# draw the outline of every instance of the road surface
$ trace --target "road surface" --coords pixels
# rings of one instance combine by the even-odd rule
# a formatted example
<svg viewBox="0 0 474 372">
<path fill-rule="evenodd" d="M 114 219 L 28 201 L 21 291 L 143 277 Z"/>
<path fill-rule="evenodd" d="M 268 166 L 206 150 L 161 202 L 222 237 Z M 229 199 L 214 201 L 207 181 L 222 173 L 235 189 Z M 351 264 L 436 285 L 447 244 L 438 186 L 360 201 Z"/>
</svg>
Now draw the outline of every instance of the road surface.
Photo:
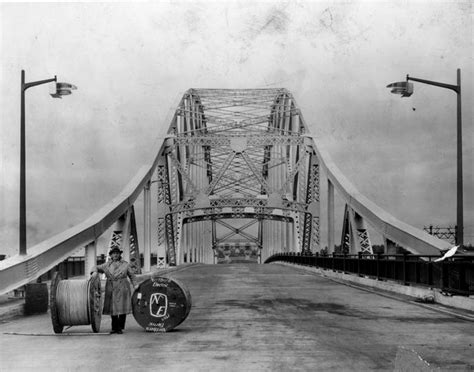
<svg viewBox="0 0 474 372">
<path fill-rule="evenodd" d="M 93 334 L 90 326 L 78 326 L 67 329 L 63 335 L 54 335 L 49 314 L 17 318 L 0 325 L 0 371 L 91 371 L 96 370 L 113 371 L 304 371 L 349 370 L 353 371 L 434 370 L 474 370 L 474 322 L 428 309 L 408 301 L 387 297 L 342 284 L 304 270 L 281 265 L 231 264 L 227 265 L 195 265 L 168 274 L 184 283 L 191 292 L 193 304 L 189 317 L 174 331 L 160 334 L 146 333 L 129 314 L 124 335 L 109 335 L 110 318 L 103 315 L 100 334 Z"/>
</svg>

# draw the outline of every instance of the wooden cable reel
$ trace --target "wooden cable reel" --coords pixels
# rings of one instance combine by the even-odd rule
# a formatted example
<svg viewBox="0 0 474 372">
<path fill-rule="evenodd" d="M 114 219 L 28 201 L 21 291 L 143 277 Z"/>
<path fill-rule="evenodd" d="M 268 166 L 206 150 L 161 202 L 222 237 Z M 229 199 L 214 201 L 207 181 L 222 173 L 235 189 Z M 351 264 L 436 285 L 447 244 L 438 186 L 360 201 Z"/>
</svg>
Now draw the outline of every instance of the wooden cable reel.
<svg viewBox="0 0 474 372">
<path fill-rule="evenodd" d="M 146 280 L 140 284 L 137 290 L 133 293 L 132 300 L 133 315 L 136 321 L 148 332 L 168 332 L 183 322 L 187 317 L 190 311 L 192 304 L 191 294 L 184 284 L 177 280 L 172 278 L 156 276 L 152 276 L 150 279 Z"/>
<path fill-rule="evenodd" d="M 55 273 L 51 282 L 50 299 L 51 316 L 54 333 L 62 333 L 64 326 L 83 325 L 91 325 L 93 332 L 97 333 L 100 329 L 102 308 L 101 303 L 101 285 L 99 275 L 94 275 L 87 279 L 82 279 L 62 280 L 60 273 Z"/>
</svg>

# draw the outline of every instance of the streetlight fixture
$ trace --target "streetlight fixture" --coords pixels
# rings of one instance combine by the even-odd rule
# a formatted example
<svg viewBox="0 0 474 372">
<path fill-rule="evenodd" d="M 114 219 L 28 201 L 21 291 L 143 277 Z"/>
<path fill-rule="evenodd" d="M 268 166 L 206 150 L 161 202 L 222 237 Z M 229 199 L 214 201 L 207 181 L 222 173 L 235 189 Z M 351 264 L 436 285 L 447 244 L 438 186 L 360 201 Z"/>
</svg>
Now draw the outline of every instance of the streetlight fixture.
<svg viewBox="0 0 474 372">
<path fill-rule="evenodd" d="M 64 95 L 70 95 L 73 89 L 78 89 L 74 85 L 67 83 L 58 83 L 56 77 L 48 79 L 25 83 L 25 71 L 21 70 L 21 117 L 20 150 L 20 228 L 19 237 L 20 241 L 19 250 L 19 255 L 26 255 L 27 251 L 26 232 L 26 160 L 25 137 L 25 91 L 29 88 L 47 83 L 56 82 L 55 86 L 56 91 L 50 95 L 54 98 L 60 98 Z"/>
<path fill-rule="evenodd" d="M 457 72 L 457 85 L 448 84 L 422 79 L 411 77 L 407 74 L 406 81 L 393 83 L 387 85 L 387 88 L 392 88 L 391 93 L 397 94 L 401 94 L 402 98 L 411 96 L 413 93 L 413 84 L 408 81 L 413 81 L 445 88 L 456 92 L 457 96 L 457 218 L 456 241 L 456 245 L 463 246 L 463 177 L 462 154 L 462 124 L 461 101 L 461 71 L 458 67 Z"/>
</svg>

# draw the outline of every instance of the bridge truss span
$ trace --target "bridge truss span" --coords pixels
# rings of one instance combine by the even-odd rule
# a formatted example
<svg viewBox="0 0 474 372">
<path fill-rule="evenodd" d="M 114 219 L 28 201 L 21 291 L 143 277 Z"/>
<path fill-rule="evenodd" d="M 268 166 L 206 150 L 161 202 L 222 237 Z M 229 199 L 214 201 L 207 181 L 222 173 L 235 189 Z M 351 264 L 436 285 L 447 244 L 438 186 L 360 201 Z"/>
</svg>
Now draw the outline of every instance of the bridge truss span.
<svg viewBox="0 0 474 372">
<path fill-rule="evenodd" d="M 290 93 L 284 89 L 232 90 L 206 89 L 192 89 L 184 94 L 170 128 L 170 137 L 163 152 L 172 190 L 172 197 L 166 212 L 173 224 L 160 224 L 159 236 L 169 236 L 173 232 L 165 230 L 167 226 L 177 228 L 174 247 L 166 247 L 167 251 L 175 249 L 177 263 L 193 261 L 192 254 L 196 241 L 188 236 L 199 236 L 207 247 L 212 249 L 214 262 L 219 253 L 229 255 L 231 251 L 252 249 L 261 257 L 279 251 L 311 250 L 311 241 L 319 241 L 319 231 L 316 227 L 310 232 L 302 227 L 305 222 L 310 228 L 317 225 L 319 218 L 317 208 L 309 209 L 309 204 L 318 202 L 318 184 L 311 181 L 318 178 L 318 174 L 308 177 L 308 171 L 317 172 L 315 155 L 306 144 L 307 140 L 302 135 L 306 130 L 299 118 L 300 113 Z"/>
<path fill-rule="evenodd" d="M 183 96 L 169 130 L 170 136 L 163 151 L 172 188 L 170 201 L 165 212 L 172 224 L 160 224 L 159 236 L 170 236 L 176 231 L 173 247 L 165 247 L 176 252 L 176 263 L 193 261 L 192 253 L 196 244 L 211 248 L 215 254 L 223 246 L 229 256 L 233 248 L 253 244 L 263 259 L 276 252 L 299 252 L 310 255 L 324 248 L 320 238 L 321 218 L 326 218 L 329 252 L 333 251 L 335 246 L 334 190 L 338 193 L 346 203 L 340 241 L 343 250 L 349 253 L 373 253 L 369 230 L 369 226 L 382 235 L 387 252 L 393 252 L 398 245 L 415 254 L 436 254 L 449 247 L 446 243 L 399 221 L 362 196 L 336 167 L 324 150 L 309 133 L 307 125 L 291 93 L 284 89 L 231 90 L 217 89 L 190 89 Z M 328 186 L 328 212 L 321 215 L 320 186 L 322 169 Z M 197 243 L 193 236 L 205 240 Z M 167 231 L 166 226 L 175 230 Z"/>
<path fill-rule="evenodd" d="M 0 263 L 0 280 L 3 292 L 33 280 L 62 261 L 79 248 L 86 247 L 86 266 L 95 264 L 98 238 L 116 224 L 108 246 L 118 245 L 125 250 L 127 258 L 139 263 L 139 255 L 143 254 L 145 271 L 151 270 L 150 254 L 158 255 L 158 266 L 175 265 L 191 262 L 216 263 L 240 259 L 248 261 L 262 262 L 274 253 L 295 252 L 312 254 L 326 247 L 332 253 L 335 243 L 334 192 L 346 202 L 340 242 L 348 253 L 373 253 L 368 225 L 383 236 L 387 251 L 399 245 L 413 253 L 425 255 L 439 254 L 440 250 L 447 249 L 449 244 L 401 222 L 361 195 L 336 167 L 325 150 L 310 134 L 302 114 L 290 92 L 281 88 L 266 89 L 190 89 L 180 98 L 166 131 L 161 134 L 157 155 L 149 165 L 143 168 L 120 195 L 81 224 L 32 248 L 27 256 L 17 256 Z M 134 208 L 139 194 L 143 194 L 143 228 L 136 227 Z M 321 228 L 327 226 L 328 243 L 321 242 Z M 321 198 L 326 198 L 327 211 L 321 213 Z M 321 182 L 327 182 L 327 196 L 321 193 Z"/>
</svg>

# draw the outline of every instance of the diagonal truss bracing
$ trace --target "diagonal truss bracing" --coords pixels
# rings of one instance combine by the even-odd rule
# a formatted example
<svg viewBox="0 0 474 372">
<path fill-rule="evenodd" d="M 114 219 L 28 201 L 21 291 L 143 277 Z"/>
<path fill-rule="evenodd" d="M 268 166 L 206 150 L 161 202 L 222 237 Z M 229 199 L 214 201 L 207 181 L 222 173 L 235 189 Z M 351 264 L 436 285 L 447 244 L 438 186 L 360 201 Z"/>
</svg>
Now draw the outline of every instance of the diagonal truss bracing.
<svg viewBox="0 0 474 372">
<path fill-rule="evenodd" d="M 178 257 L 185 257 L 193 244 L 187 235 L 200 235 L 190 227 L 182 228 L 185 224 L 210 223 L 199 228 L 210 233 L 209 244 L 214 248 L 221 243 L 238 244 L 247 241 L 257 245 L 260 250 L 294 247 L 294 242 L 305 242 L 306 250 L 317 249 L 309 245 L 316 240 L 296 239 L 297 236 L 311 236 L 310 228 L 315 228 L 313 215 L 319 218 L 319 212 L 313 203 L 310 209 L 305 190 L 308 186 L 308 167 L 310 155 L 316 156 L 308 147 L 304 137 L 304 127 L 298 119 L 299 112 L 290 93 L 284 89 L 227 90 L 223 89 L 191 89 L 182 98 L 169 132 L 175 136 L 169 138 L 163 154 L 169 167 L 170 198 L 166 213 L 174 223 L 173 230 L 181 235 L 175 243 Z M 292 250 L 301 251 L 301 246 Z"/>
</svg>

